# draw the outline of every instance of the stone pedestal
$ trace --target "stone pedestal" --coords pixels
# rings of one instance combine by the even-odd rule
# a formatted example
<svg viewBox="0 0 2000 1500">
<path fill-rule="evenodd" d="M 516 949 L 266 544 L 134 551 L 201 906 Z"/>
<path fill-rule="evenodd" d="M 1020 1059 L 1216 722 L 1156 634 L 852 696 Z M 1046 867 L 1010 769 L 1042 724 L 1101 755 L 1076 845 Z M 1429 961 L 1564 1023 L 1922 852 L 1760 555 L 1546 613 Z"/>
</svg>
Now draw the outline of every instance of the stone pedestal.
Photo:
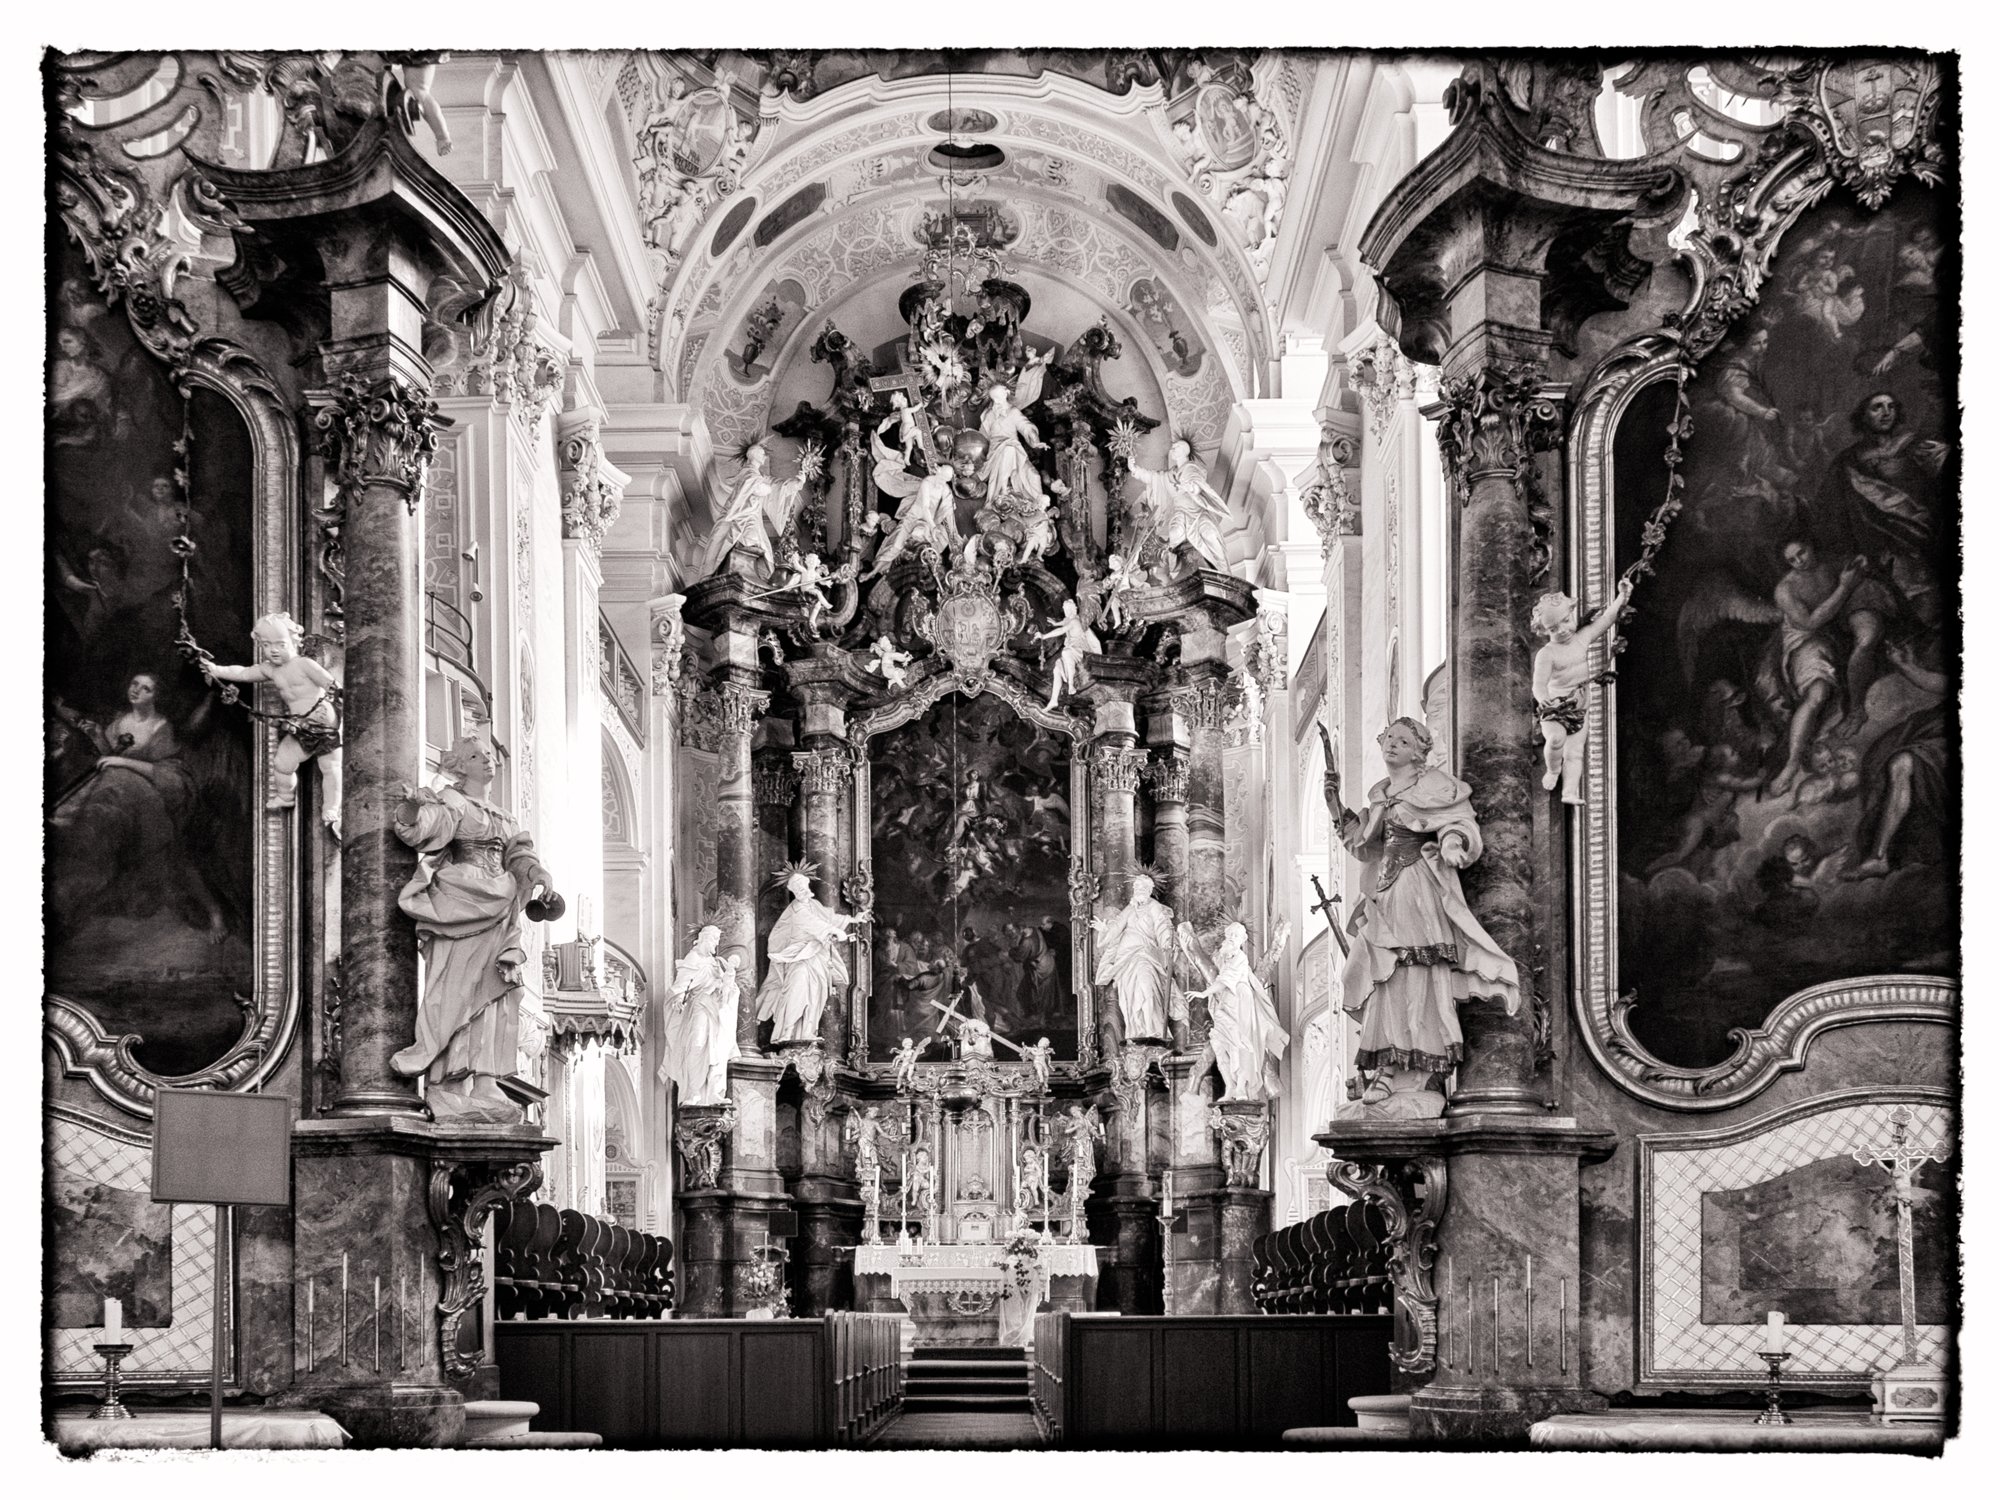
<svg viewBox="0 0 2000 1500">
<path fill-rule="evenodd" d="M 776 1163 L 776 1093 L 785 1064 L 757 1057 L 736 1059 L 729 1064 L 729 1102 L 722 1106 L 685 1106 L 678 1113 L 674 1130 L 680 1157 L 680 1279 L 677 1311 L 684 1317 L 737 1317 L 765 1304 L 754 1284 L 758 1254 L 768 1241 L 771 1212 L 791 1208 L 791 1199 Z"/>
<path fill-rule="evenodd" d="M 1408 1376 L 1429 1381 L 1412 1395 L 1412 1435 L 1419 1440 L 1517 1440 L 1537 1421 L 1556 1412 L 1589 1410 L 1604 1403 L 1584 1387 L 1578 1361 L 1580 1165 L 1608 1158 L 1616 1140 L 1610 1132 L 1583 1130 L 1574 1120 L 1497 1114 L 1453 1116 L 1421 1121 L 1339 1121 L 1314 1138 L 1336 1158 L 1328 1174 L 1336 1188 L 1376 1203 L 1389 1227 L 1396 1324 L 1391 1360 Z"/>
<path fill-rule="evenodd" d="M 368 1118 L 307 1120 L 295 1126 L 295 1384 L 286 1402 L 334 1414 L 361 1447 L 453 1446 L 463 1431 L 463 1386 L 485 1361 L 460 1331 L 467 1318 L 478 1318 L 485 1293 L 480 1250 L 493 1207 L 531 1193 L 540 1180 L 541 1156 L 557 1143 L 531 1128 L 443 1127 L 395 1115 Z"/>
</svg>

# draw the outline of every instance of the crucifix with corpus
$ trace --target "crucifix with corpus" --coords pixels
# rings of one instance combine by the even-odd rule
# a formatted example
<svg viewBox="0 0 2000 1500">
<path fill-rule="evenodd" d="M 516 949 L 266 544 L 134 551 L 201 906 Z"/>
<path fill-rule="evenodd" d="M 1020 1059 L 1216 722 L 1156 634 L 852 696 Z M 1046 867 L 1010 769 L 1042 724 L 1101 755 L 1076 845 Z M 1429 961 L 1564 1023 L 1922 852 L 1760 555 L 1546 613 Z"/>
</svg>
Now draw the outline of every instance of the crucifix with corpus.
<svg viewBox="0 0 2000 1500">
<path fill-rule="evenodd" d="M 928 469 L 935 470 L 939 461 L 935 452 L 931 433 L 926 422 L 917 372 L 906 366 L 888 374 L 870 377 L 868 382 L 871 393 L 888 397 L 896 410 L 878 427 L 877 431 L 893 422 L 897 425 L 896 444 L 907 467 L 913 445 L 921 452 Z M 898 355 L 900 364 L 903 352 L 899 349 Z"/>
<path fill-rule="evenodd" d="M 1916 1145 L 1909 1140 L 1910 1127 L 1916 1117 L 1908 1105 L 1900 1105 L 1890 1114 L 1891 1136 L 1886 1148 L 1858 1148 L 1852 1153 L 1856 1163 L 1884 1168 L 1890 1175 L 1896 1198 L 1899 1287 L 1903 1345 L 1903 1367 L 1919 1365 L 1913 1237 L 1913 1181 L 1915 1170 L 1927 1161 L 1943 1162 L 1948 1157 L 1948 1144 L 1941 1140 Z"/>
<path fill-rule="evenodd" d="M 934 1037 L 942 1034 L 948 1025 L 956 1022 L 958 1042 L 961 1056 L 991 1056 L 991 1042 L 998 1042 L 1024 1060 L 1028 1060 L 1028 1050 L 997 1033 L 978 1015 L 961 1015 L 957 1006 L 976 995 L 976 986 L 970 985 L 953 997 L 949 1006 L 933 999 L 925 1002 L 942 1014 L 934 1030 Z"/>
</svg>

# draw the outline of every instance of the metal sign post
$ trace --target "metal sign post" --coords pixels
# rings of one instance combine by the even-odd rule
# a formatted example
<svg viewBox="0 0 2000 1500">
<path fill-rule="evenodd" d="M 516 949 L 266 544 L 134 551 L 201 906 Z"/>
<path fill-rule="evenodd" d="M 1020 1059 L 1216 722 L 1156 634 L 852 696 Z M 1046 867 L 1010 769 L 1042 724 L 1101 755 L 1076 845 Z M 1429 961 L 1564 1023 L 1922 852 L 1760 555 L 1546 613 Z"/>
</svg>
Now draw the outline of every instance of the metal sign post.
<svg viewBox="0 0 2000 1500">
<path fill-rule="evenodd" d="M 160 1090 L 155 1097 L 151 1192 L 155 1203 L 206 1203 L 215 1209 L 214 1276 L 211 1364 L 211 1447 L 222 1448 L 222 1394 L 226 1355 L 231 1336 L 230 1297 L 234 1204 L 290 1204 L 290 1148 L 293 1102 L 282 1095 L 235 1094 L 188 1090 Z"/>
</svg>

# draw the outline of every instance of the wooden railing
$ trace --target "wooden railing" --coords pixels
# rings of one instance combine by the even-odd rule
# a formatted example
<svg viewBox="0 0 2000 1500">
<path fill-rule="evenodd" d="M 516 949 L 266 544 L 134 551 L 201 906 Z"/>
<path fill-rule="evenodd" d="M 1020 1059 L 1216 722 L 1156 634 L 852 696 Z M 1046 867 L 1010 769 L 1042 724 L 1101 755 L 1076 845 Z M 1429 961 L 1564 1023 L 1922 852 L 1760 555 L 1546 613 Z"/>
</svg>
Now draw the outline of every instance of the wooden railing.
<svg viewBox="0 0 2000 1500">
<path fill-rule="evenodd" d="M 1270 1314 L 1371 1314 L 1391 1312 L 1394 1298 L 1388 1271 L 1389 1246 L 1379 1209 L 1364 1201 L 1355 1201 L 1261 1236 L 1253 1243 L 1253 1298 L 1261 1311 Z"/>
<path fill-rule="evenodd" d="M 1035 1318 L 1031 1373 L 1031 1400 L 1044 1437 L 1051 1447 L 1060 1447 L 1063 1441 L 1066 1406 L 1064 1385 L 1070 1314 L 1052 1311 L 1038 1313 Z"/>
<path fill-rule="evenodd" d="M 496 1314 L 502 1322 L 562 1318 L 657 1318 L 667 1316 L 673 1306 L 672 1243 L 665 1238 L 571 1210 L 532 1202 L 503 1204 L 496 1212 L 494 1229 Z"/>
<path fill-rule="evenodd" d="M 901 1318 L 894 1315 L 836 1312 L 826 1315 L 834 1391 L 834 1431 L 836 1443 L 858 1442 L 902 1406 L 903 1368 L 901 1357 Z"/>
</svg>

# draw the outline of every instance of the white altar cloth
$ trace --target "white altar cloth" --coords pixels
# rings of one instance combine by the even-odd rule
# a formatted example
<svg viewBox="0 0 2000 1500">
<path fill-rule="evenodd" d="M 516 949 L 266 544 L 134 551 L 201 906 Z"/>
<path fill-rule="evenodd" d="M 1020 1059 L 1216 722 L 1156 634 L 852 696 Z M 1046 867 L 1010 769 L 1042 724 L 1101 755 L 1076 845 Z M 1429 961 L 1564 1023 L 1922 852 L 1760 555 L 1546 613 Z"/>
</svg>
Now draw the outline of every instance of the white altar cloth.
<svg viewBox="0 0 2000 1500">
<path fill-rule="evenodd" d="M 907 1251 L 893 1244 L 855 1246 L 855 1275 L 876 1274 L 889 1276 L 891 1297 L 900 1297 L 905 1283 L 914 1290 L 935 1291 L 970 1290 L 991 1285 L 1002 1278 L 1000 1243 L 960 1245 L 929 1245 Z M 1038 1247 L 1040 1274 L 1047 1277 L 1094 1276 L 1098 1273 L 1097 1247 L 1086 1244 L 1051 1244 Z"/>
<path fill-rule="evenodd" d="M 74 1457 L 107 1448 L 199 1449 L 210 1446 L 211 1420 L 209 1410 L 141 1410 L 126 1419 L 100 1420 L 81 1413 L 57 1414 L 53 1426 L 59 1451 Z M 318 1411 L 238 1408 L 223 1411 L 223 1446 L 232 1449 L 338 1448 L 346 1446 L 349 1436 L 336 1420 Z"/>
</svg>

